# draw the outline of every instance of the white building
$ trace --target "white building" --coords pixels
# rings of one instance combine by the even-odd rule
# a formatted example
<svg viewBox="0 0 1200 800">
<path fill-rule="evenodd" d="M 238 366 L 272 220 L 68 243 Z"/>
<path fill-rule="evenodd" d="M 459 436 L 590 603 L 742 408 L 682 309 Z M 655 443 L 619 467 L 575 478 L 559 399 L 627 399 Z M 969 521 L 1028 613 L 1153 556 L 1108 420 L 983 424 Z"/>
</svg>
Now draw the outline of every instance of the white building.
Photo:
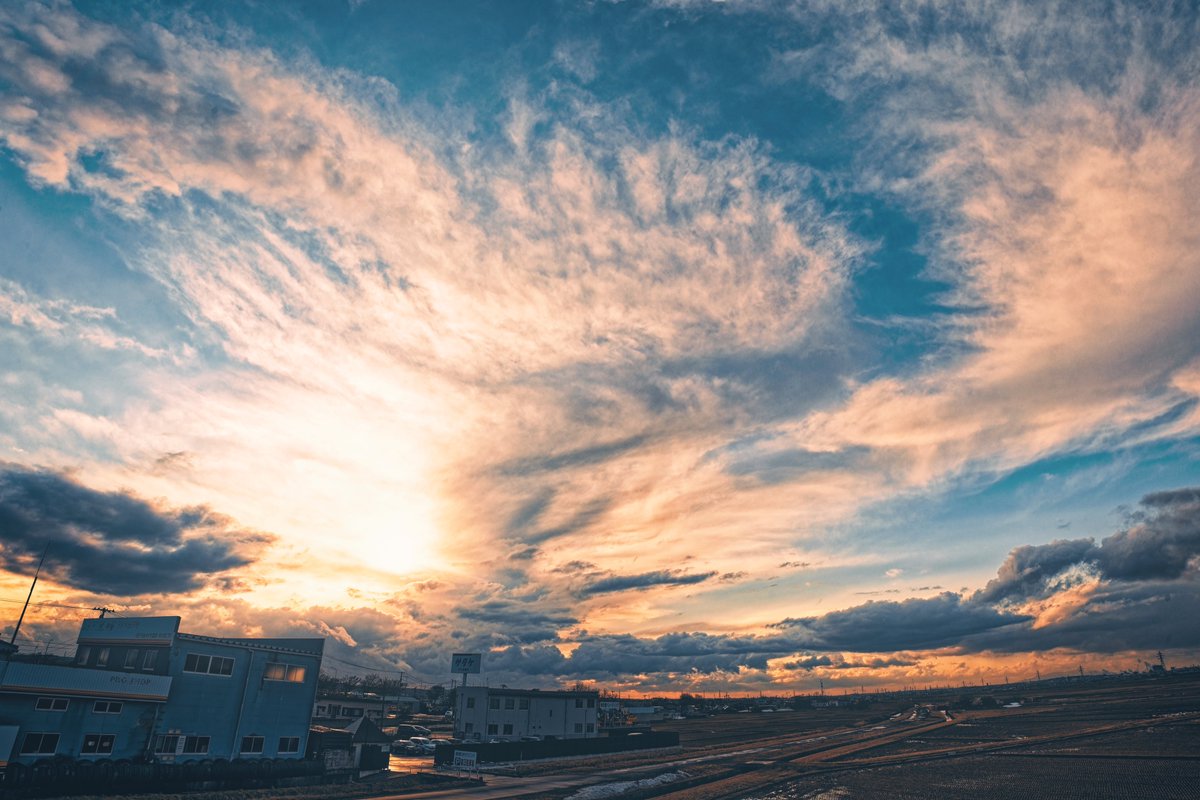
<svg viewBox="0 0 1200 800">
<path fill-rule="evenodd" d="M 522 690 L 477 686 L 459 687 L 455 721 L 455 736 L 464 740 L 489 741 L 515 741 L 527 736 L 545 739 L 589 738 L 597 736 L 598 691 L 552 691 Z"/>
</svg>

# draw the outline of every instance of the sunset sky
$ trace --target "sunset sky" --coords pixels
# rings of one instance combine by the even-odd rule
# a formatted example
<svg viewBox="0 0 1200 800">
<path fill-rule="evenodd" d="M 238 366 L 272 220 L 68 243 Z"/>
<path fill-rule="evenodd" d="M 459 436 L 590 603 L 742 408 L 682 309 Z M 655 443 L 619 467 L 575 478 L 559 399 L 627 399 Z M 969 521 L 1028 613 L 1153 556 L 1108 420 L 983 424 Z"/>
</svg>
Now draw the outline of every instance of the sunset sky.
<svg viewBox="0 0 1200 800">
<path fill-rule="evenodd" d="M 181 614 L 185 631 L 204 634 L 328 636 L 326 669 L 403 671 L 414 683 L 448 683 L 451 652 L 484 652 L 485 681 L 541 689 L 582 680 L 622 691 L 791 691 L 987 680 L 1138 667 L 1161 648 L 1171 665 L 1200 662 L 1200 14 L 1194 3 L 894 2 L 423 2 L 17 3 L 0 3 L 0 616 L 7 640 L 44 547 L 43 579 L 18 644 L 64 653 L 93 605 L 128 615 Z"/>
</svg>

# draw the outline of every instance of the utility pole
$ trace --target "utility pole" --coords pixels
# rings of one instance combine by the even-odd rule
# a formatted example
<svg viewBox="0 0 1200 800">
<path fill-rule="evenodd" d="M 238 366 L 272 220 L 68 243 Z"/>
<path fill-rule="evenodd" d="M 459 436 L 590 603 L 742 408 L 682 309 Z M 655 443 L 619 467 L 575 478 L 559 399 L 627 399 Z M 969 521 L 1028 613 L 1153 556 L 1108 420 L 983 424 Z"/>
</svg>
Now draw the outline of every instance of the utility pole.
<svg viewBox="0 0 1200 800">
<path fill-rule="evenodd" d="M 48 548 L 48 544 L 44 549 L 40 559 L 28 594 L 17 623 L 10 639 L 10 644 L 14 644 L 35 588 Z"/>
</svg>

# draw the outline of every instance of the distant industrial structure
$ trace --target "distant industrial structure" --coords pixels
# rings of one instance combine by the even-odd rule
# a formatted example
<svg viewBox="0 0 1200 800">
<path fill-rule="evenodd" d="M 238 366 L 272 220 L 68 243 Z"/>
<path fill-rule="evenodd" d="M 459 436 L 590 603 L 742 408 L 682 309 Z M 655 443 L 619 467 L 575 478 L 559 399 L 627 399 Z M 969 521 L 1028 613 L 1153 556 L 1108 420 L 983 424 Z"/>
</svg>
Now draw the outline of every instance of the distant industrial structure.
<svg viewBox="0 0 1200 800">
<path fill-rule="evenodd" d="M 459 690 L 455 718 L 455 737 L 470 741 L 516 741 L 534 738 L 541 740 L 591 738 L 599 735 L 597 720 L 599 692 L 586 690 L 566 691 L 522 690 L 481 686 L 461 686 Z"/>
<path fill-rule="evenodd" d="M 203 759 L 302 759 L 305 755 L 323 649 L 324 639 L 246 638 L 209 637 L 179 632 L 179 616 L 87 619 L 81 624 L 73 664 L 20 662 L 13 647 L 0 648 L 0 766 L 9 762 L 28 764 L 55 757 L 81 760 L 130 759 L 175 762 Z"/>
</svg>

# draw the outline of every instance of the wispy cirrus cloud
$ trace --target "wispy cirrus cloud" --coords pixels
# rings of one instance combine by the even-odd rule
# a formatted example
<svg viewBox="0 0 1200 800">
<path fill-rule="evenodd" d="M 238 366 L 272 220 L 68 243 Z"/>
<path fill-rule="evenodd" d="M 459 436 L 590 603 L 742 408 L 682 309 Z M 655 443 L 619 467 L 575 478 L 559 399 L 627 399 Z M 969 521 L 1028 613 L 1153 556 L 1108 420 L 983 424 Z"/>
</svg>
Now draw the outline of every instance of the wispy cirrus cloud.
<svg viewBox="0 0 1200 800">
<path fill-rule="evenodd" d="M 747 401 L 783 417 L 831 397 L 848 362 L 836 340 L 844 291 L 862 246 L 804 193 L 808 173 L 772 161 L 752 139 L 704 142 L 682 130 L 654 138 L 635 132 L 582 93 L 554 98 L 583 112 L 577 125 L 541 126 L 518 140 L 448 143 L 396 103 L 388 87 L 255 51 L 222 48 L 191 29 L 180 33 L 149 25 L 130 31 L 90 20 L 68 8 L 31 6 L 6 11 L 9 95 L 4 106 L 3 138 L 35 182 L 92 195 L 152 235 L 138 266 L 166 284 L 194 325 L 229 359 L 207 377 L 169 386 L 157 379 L 148 401 L 116 420 L 122 429 L 171 431 L 168 435 L 123 437 L 114 447 L 127 464 L 157 462 L 165 451 L 198 453 L 184 474 L 148 478 L 157 487 L 190 493 L 227 484 L 217 499 L 240 516 L 274 528 L 297 485 L 320 503 L 299 543 L 324 546 L 321 533 L 389 495 L 411 499 L 404 507 L 376 511 L 347 541 L 366 548 L 399 525 L 427 565 L 440 526 L 488 548 L 501 535 L 490 520 L 516 515 L 529 498 L 552 494 L 532 538 L 563 541 L 545 549 L 551 564 L 602 518 L 632 545 L 650 534 L 674 555 L 694 545 L 683 523 L 718 500 L 732 519 L 752 512 L 708 454 L 735 430 L 757 424 L 741 408 Z M 282 468 L 293 472 L 287 500 L 265 476 Z M 365 92 L 385 101 L 385 114 L 361 101 Z M 347 399 L 357 410 L 351 418 L 337 412 Z M 779 380 L 781 363 L 802 377 Z M 307 476 L 283 464 L 313 464 Z M 387 452 L 404 453 L 399 470 Z"/>
<path fill-rule="evenodd" d="M 940 4 L 743 4 L 639 9 L 638 15 L 668 14 L 684 39 L 713 14 L 754 27 L 756 54 L 772 63 L 759 84 L 706 96 L 715 105 L 783 90 L 799 126 L 838 122 L 839 145 L 723 132 L 708 107 L 689 118 L 684 103 L 639 120 L 642 97 L 603 85 L 614 59 L 603 38 L 564 39 L 548 49 L 547 80 L 501 79 L 503 100 L 485 109 L 422 106 L 403 83 L 280 53 L 253 35 L 223 35 L 211 20 L 180 14 L 156 23 L 106 24 L 64 4 L 0 9 L 0 139 L 6 156 L 43 195 L 88 200 L 129 266 L 162 286 L 188 342 L 175 351 L 144 339 L 121 317 L 71 287 L 0 282 L 0 333 L 33 353 L 44 338 L 63 349 L 127 351 L 148 364 L 121 375 L 119 393 L 74 385 L 70 375 L 24 404 L 0 400 L 11 454 L 33 449 L 29 462 L 84 466 L 76 475 L 102 496 L 131 485 L 174 506 L 208 505 L 280 538 L 258 569 L 290 577 L 205 616 L 199 594 L 178 601 L 207 624 L 249 624 L 263 607 L 262 630 L 320 630 L 371 661 L 438 675 L 452 649 L 478 648 L 494 654 L 497 671 L 568 680 L 588 673 L 660 686 L 689 672 L 717 685 L 813 668 L 885 673 L 929 667 L 831 655 L 889 649 L 1008 653 L 1015 648 L 1104 647 L 1094 637 L 1105 619 L 1115 626 L 1138 625 L 1171 594 L 1190 597 L 1188 537 L 1169 532 L 1176 504 L 1098 545 L 1090 539 L 1016 549 L 981 594 L 875 588 L 881 575 L 903 573 L 933 587 L 962 585 L 865 551 L 877 544 L 851 523 L 864 508 L 1006 472 L 1057 453 L 1095 452 L 1195 433 L 1200 422 L 1196 242 L 1200 102 L 1193 81 L 1195 21 L 1114 7 L 1112 22 L 1089 20 L 1087 10 L 992 2 L 952 13 Z M 894 269 L 895 254 L 855 232 L 879 205 L 896 205 L 918 230 L 928 318 L 872 317 L 861 306 L 864 272 Z M 304 610 L 306 589 L 331 587 L 343 606 Z M 872 352 L 919 331 L 919 355 Z M 779 628 L 762 635 L 677 632 L 700 620 L 716 630 Z M 848 605 L 871 591 L 895 591 L 895 601 Z M 868 565 L 871 578 L 812 575 Z M 396 589 L 397 573 L 416 573 L 421 589 Z"/>
</svg>

